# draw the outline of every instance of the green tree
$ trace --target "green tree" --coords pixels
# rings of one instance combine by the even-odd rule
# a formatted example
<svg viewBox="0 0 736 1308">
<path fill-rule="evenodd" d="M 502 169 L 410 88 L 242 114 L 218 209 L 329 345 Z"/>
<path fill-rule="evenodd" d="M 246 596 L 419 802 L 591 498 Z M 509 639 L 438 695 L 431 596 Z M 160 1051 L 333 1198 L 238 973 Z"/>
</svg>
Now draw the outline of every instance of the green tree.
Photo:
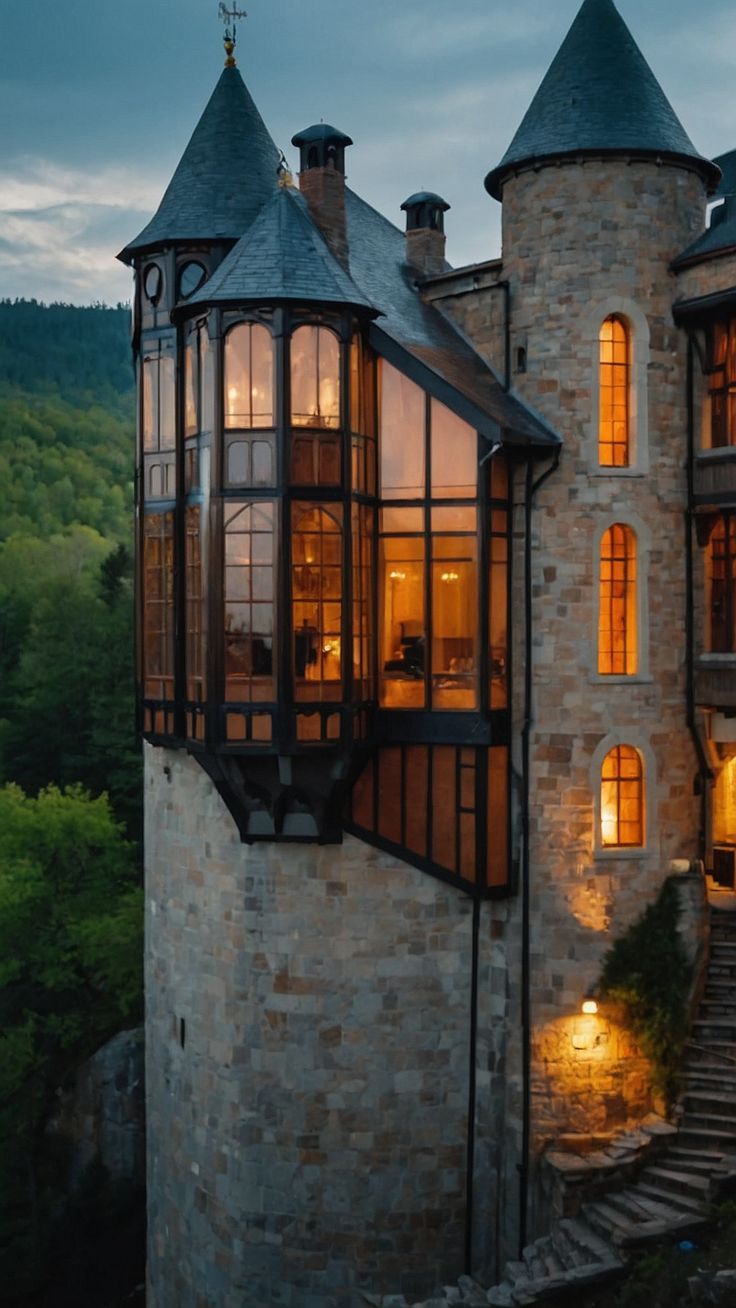
<svg viewBox="0 0 736 1308">
<path fill-rule="evenodd" d="M 33 799 L 13 784 L 0 789 L 0 1176 L 0 1263 L 16 1293 L 32 1288 L 42 1266 L 49 1215 L 49 1178 L 39 1171 L 39 1135 L 54 1089 L 77 1062 L 88 1056 L 122 1026 L 140 1021 L 142 1001 L 142 896 L 131 845 L 126 842 L 105 798 L 92 799 L 78 786 L 64 793 L 52 786 Z"/>
</svg>

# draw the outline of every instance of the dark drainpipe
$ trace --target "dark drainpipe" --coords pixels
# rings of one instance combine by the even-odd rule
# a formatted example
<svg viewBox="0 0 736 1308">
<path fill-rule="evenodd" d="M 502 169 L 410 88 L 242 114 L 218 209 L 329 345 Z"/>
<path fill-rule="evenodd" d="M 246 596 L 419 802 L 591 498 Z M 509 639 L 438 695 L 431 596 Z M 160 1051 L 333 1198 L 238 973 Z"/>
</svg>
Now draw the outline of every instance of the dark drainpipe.
<svg viewBox="0 0 736 1308">
<path fill-rule="evenodd" d="M 553 464 L 534 482 L 532 460 L 527 463 L 525 507 L 525 635 L 524 718 L 522 730 L 522 982 L 521 1009 L 522 1061 L 522 1143 L 521 1160 L 518 1166 L 520 1186 L 519 1193 L 519 1258 L 527 1242 L 527 1217 L 530 1161 L 531 1119 L 531 1043 L 530 904 L 531 876 L 529 842 L 530 818 L 530 738 L 532 719 L 533 670 L 532 665 L 532 552 L 531 534 L 533 501 L 538 490 L 558 466 L 561 452 L 559 448 L 555 452 Z"/>
<path fill-rule="evenodd" d="M 694 671 L 695 649 L 694 597 L 693 589 L 694 571 L 693 538 L 694 517 L 693 508 L 694 476 L 694 357 L 696 346 L 692 334 L 688 332 L 687 377 L 687 507 L 685 515 L 686 577 L 686 676 L 687 724 L 693 739 L 698 759 L 701 786 L 700 807 L 699 858 L 705 860 L 706 849 L 707 794 L 714 777 L 695 718 L 695 675 Z"/>
</svg>

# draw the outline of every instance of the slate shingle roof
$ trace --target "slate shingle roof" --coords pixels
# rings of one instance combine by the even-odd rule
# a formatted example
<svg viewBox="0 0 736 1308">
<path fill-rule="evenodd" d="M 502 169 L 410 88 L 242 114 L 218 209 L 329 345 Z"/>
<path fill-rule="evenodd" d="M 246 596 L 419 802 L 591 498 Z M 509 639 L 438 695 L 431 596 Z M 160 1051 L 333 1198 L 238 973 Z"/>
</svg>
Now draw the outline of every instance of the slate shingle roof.
<svg viewBox="0 0 736 1308">
<path fill-rule="evenodd" d="M 711 187 L 719 180 L 716 168 L 695 150 L 649 66 L 611 0 L 585 0 L 501 163 L 487 175 L 485 186 L 492 196 L 500 200 L 504 178 L 523 164 L 569 156 L 632 153 L 679 159 L 702 173 Z"/>
<path fill-rule="evenodd" d="M 324 238 L 312 220 L 306 202 L 299 192 L 288 186 L 280 186 L 233 249 L 229 253 L 207 283 L 187 302 L 187 306 L 195 304 L 266 302 L 283 300 L 347 305 L 367 309 L 374 315 L 379 311 L 345 271 L 329 249 Z"/>
<path fill-rule="evenodd" d="M 695 240 L 674 262 L 673 266 L 677 268 L 721 254 L 736 248 L 736 150 L 714 158 L 714 162 L 721 170 L 721 180 L 713 199 L 724 199 L 724 204 L 713 211 L 710 227 Z"/>
<path fill-rule="evenodd" d="M 128 263 L 137 251 L 177 241 L 191 240 L 234 239 L 239 238 L 277 186 L 277 169 L 280 156 L 237 68 L 225 67 L 162 200 L 156 215 L 119 256 Z"/>
<path fill-rule="evenodd" d="M 351 274 L 383 314 L 370 328 L 370 335 L 377 350 L 391 358 L 393 344 L 455 390 L 466 404 L 461 415 L 491 440 L 501 435 L 510 443 L 531 444 L 556 448 L 560 438 L 519 400 L 505 391 L 492 369 L 446 316 L 433 305 L 424 303 L 415 287 L 415 273 L 406 262 L 406 235 L 352 191 L 346 188 L 347 225 Z M 429 375 L 422 382 L 431 389 Z M 462 407 L 447 400 L 457 411 Z M 395 356 L 396 363 L 401 367 L 401 357 Z"/>
</svg>

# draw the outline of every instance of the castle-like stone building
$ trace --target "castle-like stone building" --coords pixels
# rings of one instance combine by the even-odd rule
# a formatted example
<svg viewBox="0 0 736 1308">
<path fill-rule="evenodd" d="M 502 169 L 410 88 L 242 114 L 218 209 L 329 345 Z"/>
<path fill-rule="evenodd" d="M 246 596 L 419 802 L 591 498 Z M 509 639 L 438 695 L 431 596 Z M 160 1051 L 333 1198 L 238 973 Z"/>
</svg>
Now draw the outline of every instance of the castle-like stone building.
<svg viewBox="0 0 736 1308">
<path fill-rule="evenodd" d="M 503 205 L 503 257 L 456 270 L 444 262 L 445 200 L 425 191 L 405 201 L 405 234 L 345 186 L 346 135 L 324 123 L 299 132 L 300 186 L 296 189 L 228 51 L 228 62 L 154 218 L 121 255 L 135 269 L 134 344 L 139 382 L 138 496 L 140 704 L 146 756 L 147 1006 L 151 1308 L 346 1308 L 365 1290 L 421 1296 L 466 1269 L 487 1281 L 536 1225 L 536 1160 L 563 1131 L 612 1129 L 650 1107 L 647 1066 L 612 1021 L 580 1011 L 608 946 L 656 895 L 672 859 L 698 859 L 732 877 L 736 830 L 736 152 L 712 163 L 696 152 L 611 0 L 586 0 L 487 190 Z"/>
</svg>

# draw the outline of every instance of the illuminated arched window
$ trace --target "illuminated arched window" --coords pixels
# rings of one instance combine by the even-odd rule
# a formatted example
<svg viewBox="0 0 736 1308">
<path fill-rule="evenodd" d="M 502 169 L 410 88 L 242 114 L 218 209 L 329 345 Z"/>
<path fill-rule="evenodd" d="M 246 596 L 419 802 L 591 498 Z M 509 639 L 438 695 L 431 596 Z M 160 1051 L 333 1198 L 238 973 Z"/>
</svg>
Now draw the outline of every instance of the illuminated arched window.
<svg viewBox="0 0 736 1308">
<path fill-rule="evenodd" d="M 293 425 L 324 428 L 336 428 L 340 426 L 340 351 L 337 336 L 328 328 L 306 325 L 295 329 L 291 339 L 291 404 Z"/>
<path fill-rule="evenodd" d="M 269 329 L 259 323 L 238 323 L 229 331 L 225 340 L 225 398 L 224 411 L 226 429 L 271 428 L 274 420 L 273 388 L 274 384 L 273 340 Z"/>
<path fill-rule="evenodd" d="M 633 530 L 625 524 L 613 524 L 602 536 L 600 550 L 598 659 L 598 673 L 604 675 L 634 675 L 637 671 L 637 611 L 636 536 Z"/>
<path fill-rule="evenodd" d="M 631 461 L 630 440 L 630 404 L 629 400 L 630 378 L 630 332 L 624 320 L 616 315 L 610 315 L 602 324 L 599 336 L 599 462 L 602 467 L 628 467 Z"/>
<path fill-rule="evenodd" d="M 605 848 L 628 847 L 641 847 L 644 843 L 644 816 L 645 808 L 643 764 L 640 754 L 634 747 L 624 744 L 614 747 L 603 760 L 601 774 L 601 845 Z"/>
</svg>

